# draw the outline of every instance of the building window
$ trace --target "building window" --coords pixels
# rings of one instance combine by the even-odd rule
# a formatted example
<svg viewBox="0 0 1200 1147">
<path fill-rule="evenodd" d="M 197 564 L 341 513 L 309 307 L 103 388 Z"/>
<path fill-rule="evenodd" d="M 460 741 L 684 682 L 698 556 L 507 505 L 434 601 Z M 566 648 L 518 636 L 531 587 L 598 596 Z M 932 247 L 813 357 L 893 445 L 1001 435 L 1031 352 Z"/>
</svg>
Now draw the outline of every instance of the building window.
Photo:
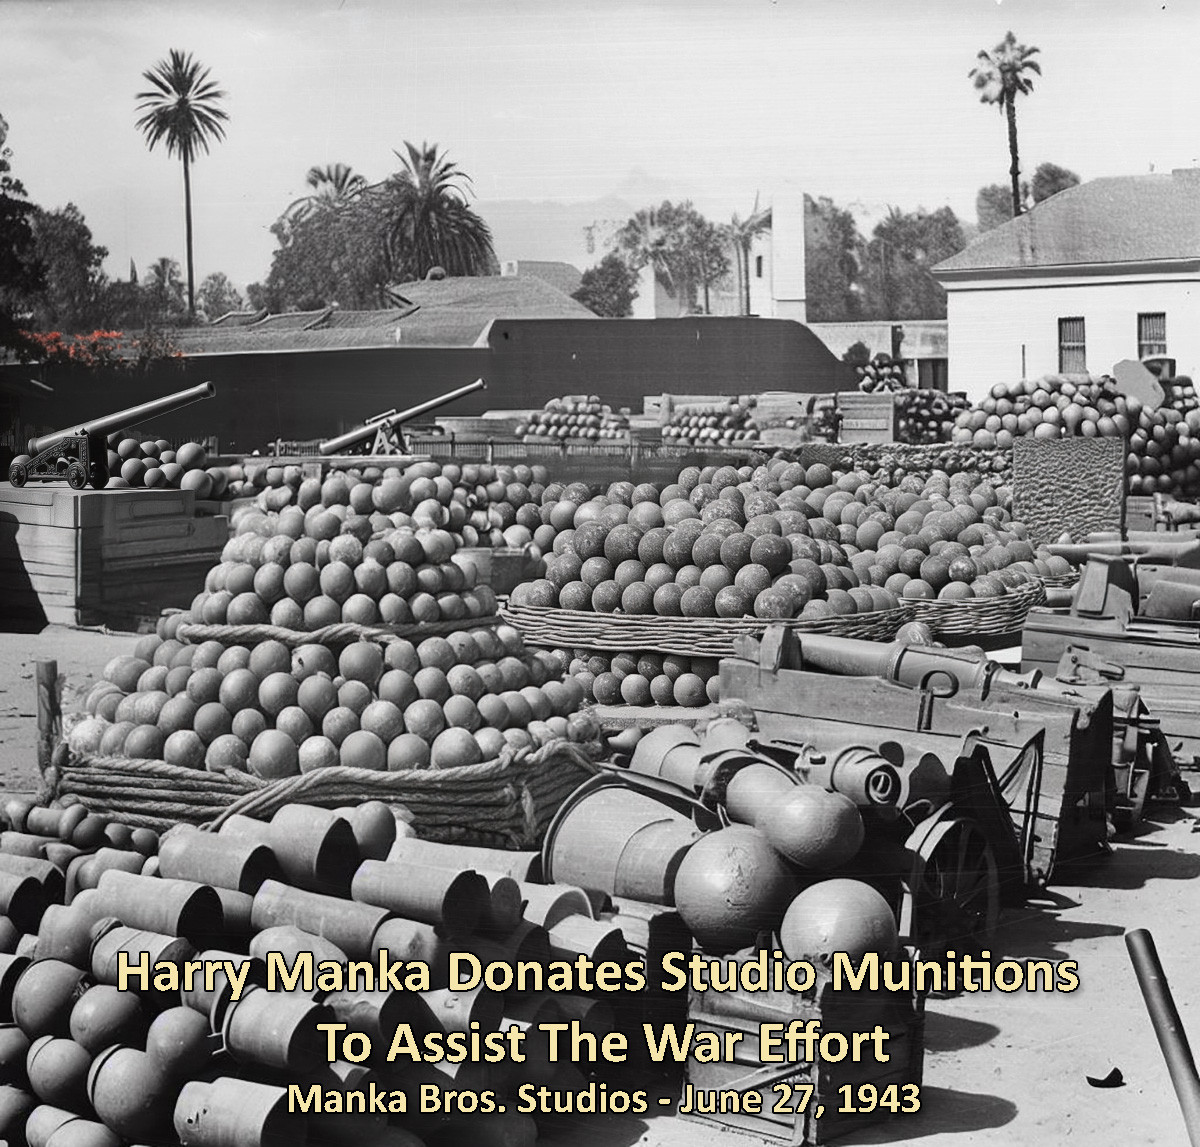
<svg viewBox="0 0 1200 1147">
<path fill-rule="evenodd" d="M 758 255 L 755 260 L 756 270 L 756 277 L 760 279 L 763 277 L 763 255 Z"/>
<path fill-rule="evenodd" d="M 1167 352 L 1165 324 L 1165 313 L 1141 313 L 1137 319 L 1138 353 L 1139 360 L 1157 356 L 1165 356 Z"/>
<path fill-rule="evenodd" d="M 1059 373 L 1086 373 L 1085 321 L 1083 317 L 1059 318 Z"/>
</svg>

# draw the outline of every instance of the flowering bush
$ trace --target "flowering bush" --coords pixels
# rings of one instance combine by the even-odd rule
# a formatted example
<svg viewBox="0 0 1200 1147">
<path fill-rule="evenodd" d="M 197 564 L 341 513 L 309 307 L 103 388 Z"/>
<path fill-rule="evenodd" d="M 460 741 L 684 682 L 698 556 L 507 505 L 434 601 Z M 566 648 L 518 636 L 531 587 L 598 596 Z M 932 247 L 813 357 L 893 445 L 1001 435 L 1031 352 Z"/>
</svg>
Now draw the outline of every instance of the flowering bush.
<svg viewBox="0 0 1200 1147">
<path fill-rule="evenodd" d="M 89 334 L 77 334 L 68 337 L 58 331 L 44 332 L 19 332 L 27 345 L 23 357 L 25 361 L 38 361 L 47 365 L 71 364 L 88 368 L 105 366 L 129 369 L 146 368 L 150 363 L 164 359 L 182 359 L 183 355 L 164 334 L 149 330 L 142 337 L 129 339 L 120 331 L 95 330 Z"/>
</svg>

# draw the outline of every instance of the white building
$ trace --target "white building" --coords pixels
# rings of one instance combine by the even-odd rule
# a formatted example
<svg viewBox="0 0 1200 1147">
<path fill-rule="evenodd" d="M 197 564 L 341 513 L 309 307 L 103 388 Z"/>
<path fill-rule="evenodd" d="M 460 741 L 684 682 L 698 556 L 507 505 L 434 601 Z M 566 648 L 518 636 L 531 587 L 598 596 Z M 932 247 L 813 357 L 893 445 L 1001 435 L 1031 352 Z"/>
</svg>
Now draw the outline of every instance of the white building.
<svg viewBox="0 0 1200 1147">
<path fill-rule="evenodd" d="M 1107 373 L 1121 360 L 1165 356 L 1175 360 L 1177 374 L 1193 376 L 1200 370 L 1200 168 L 1159 175 L 1101 178 L 1060 193 L 1016 219 L 986 233 L 960 253 L 934 267 L 934 275 L 947 290 L 949 374 L 954 390 L 965 390 L 971 399 L 981 398 L 993 384 L 1055 373 Z"/>
</svg>

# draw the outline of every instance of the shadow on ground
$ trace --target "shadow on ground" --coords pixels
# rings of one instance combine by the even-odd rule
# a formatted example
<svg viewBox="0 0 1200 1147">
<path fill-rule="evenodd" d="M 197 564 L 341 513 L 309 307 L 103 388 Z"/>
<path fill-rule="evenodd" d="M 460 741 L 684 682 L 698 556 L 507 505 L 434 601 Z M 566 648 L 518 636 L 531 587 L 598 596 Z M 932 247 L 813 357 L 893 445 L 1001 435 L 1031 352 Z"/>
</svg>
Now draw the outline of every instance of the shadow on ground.
<svg viewBox="0 0 1200 1147">
<path fill-rule="evenodd" d="M 1000 1029 L 992 1024 L 974 1020 L 942 1014 L 927 1009 L 925 1017 L 924 1040 L 926 1053 L 954 1052 L 984 1045 L 1000 1034 Z"/>
<path fill-rule="evenodd" d="M 856 1145 L 903 1143 L 938 1134 L 970 1135 L 975 1132 L 1002 1127 L 1013 1121 L 1019 1112 L 1017 1106 L 1009 1100 L 994 1095 L 961 1091 L 923 1085 L 920 1092 L 921 1108 L 917 1113 L 891 1116 L 887 1122 L 855 1129 L 849 1139 Z"/>
</svg>

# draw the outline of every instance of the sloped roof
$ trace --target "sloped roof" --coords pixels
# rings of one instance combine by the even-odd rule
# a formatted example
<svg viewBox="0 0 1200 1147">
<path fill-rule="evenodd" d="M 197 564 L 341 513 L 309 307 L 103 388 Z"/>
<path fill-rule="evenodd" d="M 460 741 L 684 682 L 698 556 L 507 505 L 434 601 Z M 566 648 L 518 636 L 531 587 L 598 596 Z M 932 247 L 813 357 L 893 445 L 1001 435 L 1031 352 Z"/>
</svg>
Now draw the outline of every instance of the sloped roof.
<svg viewBox="0 0 1200 1147">
<path fill-rule="evenodd" d="M 961 252 L 936 265 L 934 275 L 951 279 L 969 277 L 972 272 L 1148 263 L 1200 259 L 1200 169 L 1184 169 L 1170 174 L 1100 178 L 1064 191 L 1033 207 L 1029 212 L 982 235 Z"/>
<path fill-rule="evenodd" d="M 579 289 L 583 276 L 577 267 L 564 261 L 516 260 L 517 277 L 532 276 L 545 282 L 569 296 Z"/>
<path fill-rule="evenodd" d="M 491 276 L 398 284 L 389 293 L 398 305 L 394 308 L 370 311 L 332 309 L 264 316 L 248 325 L 213 324 L 207 327 L 184 328 L 170 334 L 172 341 L 183 353 L 237 353 L 247 351 L 305 350 L 415 345 L 450 346 L 473 346 L 494 319 L 596 318 L 592 312 L 537 277 Z"/>
</svg>

